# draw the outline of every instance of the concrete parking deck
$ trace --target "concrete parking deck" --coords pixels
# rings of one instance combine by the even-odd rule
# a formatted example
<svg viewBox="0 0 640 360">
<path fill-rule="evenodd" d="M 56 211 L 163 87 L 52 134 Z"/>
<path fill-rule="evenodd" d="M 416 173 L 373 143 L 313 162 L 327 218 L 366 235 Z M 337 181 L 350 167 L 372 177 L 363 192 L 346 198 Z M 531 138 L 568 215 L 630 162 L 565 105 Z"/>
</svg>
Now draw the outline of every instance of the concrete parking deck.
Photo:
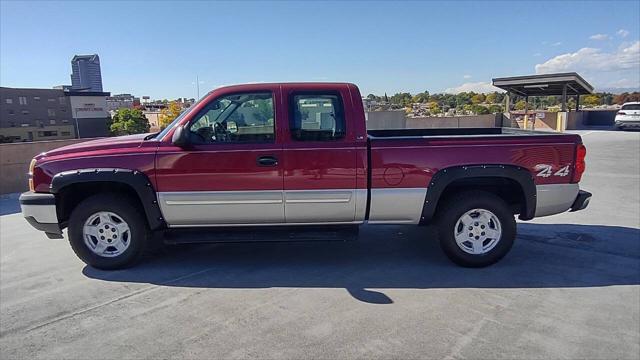
<svg viewBox="0 0 640 360">
<path fill-rule="evenodd" d="M 587 170 L 581 186 L 595 194 L 588 210 L 569 213 L 519 224 L 519 236 L 511 253 L 501 262 L 486 269 L 464 269 L 451 264 L 440 251 L 431 228 L 400 226 L 362 227 L 359 241 L 324 243 L 230 244 L 172 247 L 145 259 L 139 266 L 128 270 L 106 272 L 87 267 L 76 258 L 65 240 L 53 241 L 30 227 L 17 212 L 16 197 L 4 197 L 0 202 L 0 358 L 476 358 L 639 358 L 640 351 L 640 133 L 598 131 L 581 133 L 588 148 Z"/>
</svg>

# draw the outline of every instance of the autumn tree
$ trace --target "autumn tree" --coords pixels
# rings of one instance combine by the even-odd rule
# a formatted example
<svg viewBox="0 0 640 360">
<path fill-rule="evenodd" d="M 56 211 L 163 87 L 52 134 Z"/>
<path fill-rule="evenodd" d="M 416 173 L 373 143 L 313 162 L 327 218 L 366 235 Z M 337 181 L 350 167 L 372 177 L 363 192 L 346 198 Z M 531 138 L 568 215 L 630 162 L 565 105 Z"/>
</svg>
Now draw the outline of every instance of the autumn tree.
<svg viewBox="0 0 640 360">
<path fill-rule="evenodd" d="M 172 101 L 162 110 L 159 119 L 159 125 L 160 129 L 166 128 L 175 118 L 179 116 L 182 111 L 180 104 L 176 101 Z"/>
<path fill-rule="evenodd" d="M 600 105 L 601 101 L 599 96 L 595 94 L 591 94 L 593 95 L 589 95 L 583 96 L 581 100 L 582 104 L 588 107 L 594 107 Z"/>
<path fill-rule="evenodd" d="M 486 99 L 485 95 L 480 93 L 481 94 L 476 94 L 471 97 L 471 100 L 472 104 L 479 104 L 484 103 L 484 102 Z"/>
<path fill-rule="evenodd" d="M 438 103 L 436 102 L 429 102 L 428 104 L 429 112 L 432 114 L 437 114 L 442 112 L 442 111 Z"/>
<path fill-rule="evenodd" d="M 115 114 L 109 123 L 109 128 L 111 133 L 116 136 L 136 134 L 149 132 L 150 126 L 148 120 L 144 115 L 140 109 L 134 109 L 122 108 L 117 110 Z"/>
<path fill-rule="evenodd" d="M 519 100 L 515 105 L 515 109 L 518 110 L 524 110 L 526 105 L 526 102 L 523 100 Z"/>
</svg>

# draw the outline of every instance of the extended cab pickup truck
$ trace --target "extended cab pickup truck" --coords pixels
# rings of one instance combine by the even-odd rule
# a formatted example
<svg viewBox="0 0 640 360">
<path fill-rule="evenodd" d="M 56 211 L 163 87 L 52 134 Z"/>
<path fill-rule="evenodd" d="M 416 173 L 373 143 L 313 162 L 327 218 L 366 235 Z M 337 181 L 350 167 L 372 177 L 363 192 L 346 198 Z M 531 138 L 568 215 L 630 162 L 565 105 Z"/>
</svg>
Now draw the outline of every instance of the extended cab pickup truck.
<svg viewBox="0 0 640 360">
<path fill-rule="evenodd" d="M 110 270 L 132 264 L 146 247 L 157 241 L 173 242 L 259 240 L 269 238 L 269 229 L 287 232 L 276 239 L 296 239 L 296 234 L 313 234 L 309 238 L 351 230 L 362 224 L 437 224 L 441 247 L 450 259 L 463 266 L 478 267 L 495 263 L 509 251 L 516 237 L 515 214 L 522 220 L 585 208 L 592 194 L 580 190 L 578 184 L 585 169 L 585 149 L 578 135 L 521 131 L 501 128 L 368 130 L 359 88 L 349 83 L 275 83 L 230 86 L 213 90 L 159 133 L 99 139 L 60 148 L 36 156 L 30 165 L 30 191 L 21 195 L 20 202 L 26 221 L 52 238 L 62 238 L 62 229 L 68 228 L 68 237 L 73 250 L 87 265 Z"/>
</svg>

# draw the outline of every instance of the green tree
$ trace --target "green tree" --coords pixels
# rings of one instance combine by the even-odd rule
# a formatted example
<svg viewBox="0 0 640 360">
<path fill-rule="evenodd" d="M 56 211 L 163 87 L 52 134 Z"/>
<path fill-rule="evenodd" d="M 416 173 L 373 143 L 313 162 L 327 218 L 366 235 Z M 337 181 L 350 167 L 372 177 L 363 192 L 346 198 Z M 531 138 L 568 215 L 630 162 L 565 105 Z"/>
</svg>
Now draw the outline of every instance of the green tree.
<svg viewBox="0 0 640 360">
<path fill-rule="evenodd" d="M 498 104 L 491 104 L 488 108 L 490 113 L 494 114 L 503 112 L 503 106 Z"/>
<path fill-rule="evenodd" d="M 122 108 L 117 110 L 109 124 L 109 129 L 112 134 L 117 136 L 144 133 L 149 132 L 150 126 L 148 120 L 144 115 L 141 110 L 135 109 Z"/>
<path fill-rule="evenodd" d="M 397 105 L 399 105 L 403 107 L 410 106 L 412 98 L 411 94 L 406 92 L 404 93 L 397 93 L 393 95 L 390 99 L 391 103 Z"/>
<path fill-rule="evenodd" d="M 484 106 L 476 104 L 474 105 L 472 105 L 472 112 L 478 115 L 480 115 L 489 114 L 490 112 L 488 108 Z"/>
<path fill-rule="evenodd" d="M 485 102 L 489 104 L 493 104 L 497 103 L 497 92 L 493 92 L 495 93 L 490 93 L 486 95 Z"/>
<path fill-rule="evenodd" d="M 162 110 L 160 116 L 158 125 L 162 129 L 166 128 L 175 118 L 179 116 L 182 111 L 180 104 L 176 101 L 172 101 Z"/>
<path fill-rule="evenodd" d="M 413 96 L 412 101 L 415 103 L 427 103 L 429 100 L 429 93 L 430 92 L 426 91 L 422 93 L 419 93 Z"/>
</svg>

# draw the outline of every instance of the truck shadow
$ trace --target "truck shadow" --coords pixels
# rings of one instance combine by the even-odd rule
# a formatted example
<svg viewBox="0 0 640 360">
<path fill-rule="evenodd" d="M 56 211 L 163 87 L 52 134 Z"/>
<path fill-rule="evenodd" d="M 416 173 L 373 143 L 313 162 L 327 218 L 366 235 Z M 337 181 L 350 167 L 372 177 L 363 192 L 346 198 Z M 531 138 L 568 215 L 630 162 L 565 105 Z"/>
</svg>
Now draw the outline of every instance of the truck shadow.
<svg viewBox="0 0 640 360">
<path fill-rule="evenodd" d="M 166 286 L 203 288 L 254 288 L 287 287 L 344 288 L 356 299 L 373 304 L 388 304 L 394 301 L 378 289 L 496 288 L 532 288 L 589 287 L 640 284 L 640 229 L 612 226 L 557 224 L 552 225 L 524 223 L 518 225 L 519 235 L 511 253 L 500 262 L 490 267 L 479 269 L 461 268 L 451 263 L 440 250 L 432 227 L 390 226 L 363 226 L 358 241 L 346 242 L 267 243 L 240 244 L 236 243 L 171 246 L 146 258 L 135 268 L 109 272 L 87 267 L 82 270 L 86 277 L 107 281 L 145 283 Z"/>
</svg>

